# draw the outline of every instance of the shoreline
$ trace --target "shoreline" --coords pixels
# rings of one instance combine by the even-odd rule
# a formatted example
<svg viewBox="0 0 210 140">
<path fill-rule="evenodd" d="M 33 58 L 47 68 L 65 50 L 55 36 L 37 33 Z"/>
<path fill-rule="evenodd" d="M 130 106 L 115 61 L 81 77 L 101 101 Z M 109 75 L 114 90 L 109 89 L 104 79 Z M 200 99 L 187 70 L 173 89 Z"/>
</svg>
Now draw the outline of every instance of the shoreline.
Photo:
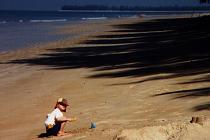
<svg viewBox="0 0 210 140">
<path fill-rule="evenodd" d="M 76 116 L 79 120 L 67 126 L 66 131 L 79 131 L 72 139 L 103 140 L 124 137 L 132 139 L 130 132 L 139 137 L 138 131 L 150 131 L 150 126 L 155 134 L 159 129 L 164 130 L 172 129 L 170 125 L 174 123 L 177 128 L 181 128 L 179 123 L 185 128 L 182 124 L 189 123 L 192 116 L 209 116 L 208 105 L 206 110 L 204 104 L 209 102 L 210 98 L 204 94 L 209 92 L 209 72 L 207 64 L 208 60 L 208 50 L 202 49 L 197 52 L 194 48 L 197 42 L 190 44 L 183 38 L 188 36 L 197 38 L 197 32 L 190 28 L 193 36 L 182 30 L 182 24 L 187 28 L 193 22 L 200 23 L 193 19 L 187 20 L 182 17 L 172 18 L 174 17 L 158 17 L 153 21 L 149 18 L 143 18 L 129 18 L 104 21 L 92 21 L 82 24 L 67 26 L 60 28 L 58 33 L 67 35 L 69 31 L 81 34 L 76 38 L 70 38 L 30 48 L 21 49 L 16 51 L 0 54 L 0 87 L 1 91 L 0 106 L 4 106 L 0 115 L 1 122 L 0 135 L 0 139 L 21 139 L 25 140 L 30 139 L 36 139 L 41 134 L 45 132 L 44 123 L 45 117 L 52 109 L 57 98 L 64 97 L 70 100 L 70 110 L 65 114 L 72 116 Z M 180 47 L 180 42 L 186 45 L 189 56 L 184 55 L 178 59 L 176 55 L 185 50 Z M 97 128 L 93 131 L 89 130 L 90 122 L 96 122 Z M 196 127 L 196 131 L 198 125 L 190 124 L 189 129 Z M 199 126 L 204 130 L 210 130 L 205 126 Z M 165 45 L 172 47 L 168 49 Z M 173 38 L 174 42 L 170 42 Z"/>
<path fill-rule="evenodd" d="M 135 21 L 139 19 L 137 18 L 123 18 L 117 19 L 113 18 L 115 19 L 98 20 L 82 21 L 78 21 L 75 23 L 68 25 L 69 24 L 65 25 L 58 27 L 54 29 L 56 34 L 67 36 L 62 39 L 61 39 L 54 41 L 46 42 L 42 42 L 35 44 L 31 44 L 30 46 L 12 50 L 0 52 L 0 60 L 4 60 L 4 57 L 8 58 L 14 55 L 15 56 L 20 56 L 25 54 L 32 55 L 40 52 L 38 51 L 41 50 L 43 51 L 48 49 L 57 47 L 60 44 L 64 45 L 69 44 L 71 45 L 79 43 L 81 40 L 85 40 L 89 36 L 93 36 L 104 32 L 108 28 L 104 28 L 107 26 L 108 27 L 112 22 L 116 22 L 116 24 L 128 20 L 133 20 Z M 100 30 L 96 29 L 93 26 L 101 26 Z M 72 39 L 72 35 L 73 33 L 73 37 Z M 91 26 L 92 27 L 89 27 L 87 26 Z"/>
<path fill-rule="evenodd" d="M 121 21 L 128 19 L 133 19 L 144 18 L 144 20 L 150 20 L 164 18 L 184 18 L 188 17 L 192 18 L 196 17 L 209 15 L 209 13 L 196 13 L 192 14 L 181 14 L 175 15 L 177 14 L 169 15 L 147 15 L 141 14 L 135 17 L 130 17 L 112 18 L 102 19 L 101 21 L 96 19 L 94 20 L 81 20 L 75 21 L 74 20 L 72 24 L 71 22 L 73 21 L 68 21 L 69 23 L 63 23 L 63 25 L 52 25 L 55 27 L 51 27 L 54 31 L 49 33 L 49 35 L 58 34 L 56 35 L 60 36 L 59 38 L 58 36 L 56 40 L 49 39 L 45 41 L 40 41 L 36 43 L 32 43 L 29 45 L 24 46 L 26 47 L 21 47 L 13 49 L 12 48 L 8 50 L 2 51 L 0 51 L 0 54 L 3 54 L 11 52 L 19 51 L 22 49 L 33 47 L 46 46 L 46 44 L 50 44 L 53 42 L 58 42 L 63 40 L 67 40 L 71 37 L 68 36 L 74 36 L 72 37 L 80 36 L 78 33 L 72 34 L 69 32 L 66 33 L 69 35 L 66 35 L 64 30 L 62 28 L 68 27 L 72 26 L 73 27 L 77 25 L 77 24 L 81 26 L 83 25 L 81 24 L 88 24 L 96 22 L 102 23 L 108 21 L 123 20 Z M 63 32 L 63 33 L 60 32 L 64 31 Z M 80 35 L 82 36 L 84 35 Z M 62 31 L 59 31 L 60 30 Z M 76 34 L 78 35 L 75 35 Z"/>
<path fill-rule="evenodd" d="M 29 40 L 29 43 L 25 44 L 21 44 L 26 46 L 19 46 L 21 47 L 12 49 L 13 45 L 11 48 L 4 51 L 0 51 L 1 55 L 3 53 L 6 53 L 14 50 L 18 50 L 22 48 L 28 48 L 32 46 L 39 46 L 35 44 L 45 44 L 53 42 L 59 41 L 69 36 L 62 35 L 62 36 L 56 33 L 57 28 L 62 28 L 62 26 L 69 26 L 74 25 L 72 26 L 79 24 L 84 24 L 90 22 L 99 22 L 101 21 L 96 19 L 94 20 L 91 18 L 89 18 L 93 20 L 88 20 L 88 18 L 85 20 L 81 20 L 83 19 L 78 20 L 65 22 L 61 24 L 58 22 L 52 23 L 54 24 L 49 31 L 48 36 L 51 36 L 51 38 L 40 41 L 31 39 L 31 43 Z M 131 15 L 131 17 L 111 18 L 102 19 L 102 23 L 103 21 L 116 20 L 122 20 L 128 18 L 126 19 L 135 18 L 143 18 L 147 20 L 160 18 L 170 18 L 187 17 L 187 16 L 191 17 L 195 17 L 200 16 L 209 15 L 209 13 L 199 13 L 195 12 L 192 16 L 192 13 L 188 14 L 182 14 L 162 15 L 146 15 L 139 13 L 141 14 L 132 17 Z M 42 26 L 47 26 L 45 25 L 39 25 Z M 44 34 L 40 32 L 39 34 Z M 58 37 L 53 37 L 56 35 Z M 54 30 L 52 33 L 52 29 Z M 37 43 L 33 42 L 36 41 Z M 74 36 L 74 34 L 71 35 Z M 43 35 L 41 36 L 45 37 Z M 150 11 L 153 12 L 155 11 Z M 161 11 L 164 12 L 166 11 Z M 47 22 L 46 24 L 48 24 Z M 54 35 L 52 36 L 50 35 Z"/>
<path fill-rule="evenodd" d="M 99 24 L 104 22 L 106 21 L 115 20 L 119 20 L 117 19 L 105 19 L 101 20 L 83 20 L 73 21 L 69 21 L 69 22 L 57 25 L 53 25 L 53 27 L 50 27 L 54 30 L 50 32 L 49 35 L 53 34 L 57 34 L 64 37 L 61 38 L 56 40 L 55 40 L 40 42 L 37 43 L 38 45 L 35 43 L 31 44 L 26 47 L 22 47 L 13 49 L 12 48 L 6 51 L 1 51 L 0 53 L 5 53 L 19 51 L 22 49 L 23 49 L 23 50 L 34 46 L 42 46 L 40 45 L 46 46 L 46 44 L 49 44 L 54 42 L 58 42 L 63 40 L 67 40 L 71 38 L 73 35 L 74 39 L 76 37 L 83 36 L 85 35 L 81 34 L 85 32 L 80 30 L 77 31 L 73 28 L 76 28 L 78 26 L 84 26 L 82 25 L 86 26 L 88 24 L 95 23 L 99 23 Z M 69 28 L 73 30 L 73 33 L 69 32 L 70 31 L 64 32 L 66 31 L 62 28 Z"/>
</svg>

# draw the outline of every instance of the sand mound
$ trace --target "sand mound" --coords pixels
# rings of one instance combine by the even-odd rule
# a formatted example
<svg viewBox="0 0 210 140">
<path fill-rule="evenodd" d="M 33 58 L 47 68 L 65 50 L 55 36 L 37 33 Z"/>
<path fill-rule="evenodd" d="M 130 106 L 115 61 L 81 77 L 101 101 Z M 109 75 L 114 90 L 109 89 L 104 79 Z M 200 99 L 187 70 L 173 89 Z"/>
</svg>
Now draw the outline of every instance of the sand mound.
<svg viewBox="0 0 210 140">
<path fill-rule="evenodd" d="M 146 127 L 139 129 L 130 129 L 124 130 L 113 140 L 209 140 L 210 138 L 210 123 L 207 123 L 203 125 L 195 124 L 196 123 L 190 124 L 182 124 L 172 123 L 174 124 L 169 124 L 165 126 L 158 126 Z"/>
</svg>

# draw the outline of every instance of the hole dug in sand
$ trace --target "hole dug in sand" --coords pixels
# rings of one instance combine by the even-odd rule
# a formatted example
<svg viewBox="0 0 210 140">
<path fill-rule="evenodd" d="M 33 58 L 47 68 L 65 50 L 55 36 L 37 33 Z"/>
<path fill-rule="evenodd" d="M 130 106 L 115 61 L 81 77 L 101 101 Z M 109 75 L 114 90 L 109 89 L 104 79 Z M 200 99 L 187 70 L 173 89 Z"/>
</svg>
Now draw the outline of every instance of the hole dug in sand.
<svg viewBox="0 0 210 140">
<path fill-rule="evenodd" d="M 210 123 L 206 122 L 205 124 L 201 125 L 197 123 L 181 123 L 183 124 L 174 123 L 163 126 L 156 126 L 146 127 L 139 129 L 128 129 L 121 131 L 122 132 L 113 139 L 116 140 L 210 140 Z"/>
</svg>

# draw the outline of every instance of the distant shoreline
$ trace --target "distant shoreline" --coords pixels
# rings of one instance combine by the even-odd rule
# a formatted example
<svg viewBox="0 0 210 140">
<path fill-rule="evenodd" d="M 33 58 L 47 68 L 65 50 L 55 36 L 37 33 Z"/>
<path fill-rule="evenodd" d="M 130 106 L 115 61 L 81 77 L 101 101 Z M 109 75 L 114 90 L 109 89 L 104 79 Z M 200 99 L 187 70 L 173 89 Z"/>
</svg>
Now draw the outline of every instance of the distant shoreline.
<svg viewBox="0 0 210 140">
<path fill-rule="evenodd" d="M 150 6 L 126 6 L 122 5 L 116 6 L 98 5 L 65 5 L 61 7 L 61 10 L 79 10 L 86 11 L 84 10 L 93 11 L 126 11 L 204 11 L 202 10 L 209 11 L 210 9 L 210 7 L 207 5 L 206 5 L 202 4 L 204 5 L 194 6 L 166 6 L 160 7 L 154 6 L 148 7 Z"/>
<path fill-rule="evenodd" d="M 164 12 L 171 13 L 175 12 L 180 13 L 184 13 L 199 12 L 210 12 L 210 10 L 188 10 L 190 11 L 186 10 L 187 11 L 183 10 L 181 11 L 179 10 L 175 11 L 177 10 L 166 11 L 168 10 L 162 10 L 158 11 L 152 10 L 146 10 L 132 11 L 127 11 L 113 10 L 58 10 L 58 12 L 145 12 L 152 13 L 150 12 L 164 13 Z"/>
</svg>

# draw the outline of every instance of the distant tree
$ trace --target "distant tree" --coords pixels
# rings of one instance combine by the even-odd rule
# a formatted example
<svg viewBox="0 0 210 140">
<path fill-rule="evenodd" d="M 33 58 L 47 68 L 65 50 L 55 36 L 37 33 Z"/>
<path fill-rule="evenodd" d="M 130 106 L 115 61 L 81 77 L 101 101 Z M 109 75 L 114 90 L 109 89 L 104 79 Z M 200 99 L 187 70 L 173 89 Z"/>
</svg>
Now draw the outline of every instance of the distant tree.
<svg viewBox="0 0 210 140">
<path fill-rule="evenodd" d="M 201 4 L 204 3 L 209 3 L 210 1 L 210 0 L 199 0 Z"/>
</svg>

